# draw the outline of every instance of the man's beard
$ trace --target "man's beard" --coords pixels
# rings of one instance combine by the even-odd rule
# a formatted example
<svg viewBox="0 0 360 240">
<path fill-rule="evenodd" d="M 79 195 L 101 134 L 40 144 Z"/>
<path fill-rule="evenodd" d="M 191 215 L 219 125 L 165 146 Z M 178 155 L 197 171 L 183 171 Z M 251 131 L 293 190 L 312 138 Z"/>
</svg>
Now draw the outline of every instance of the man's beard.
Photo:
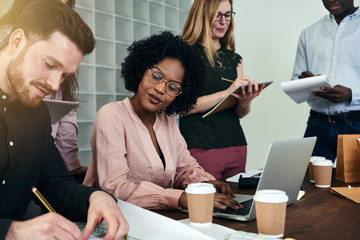
<svg viewBox="0 0 360 240">
<path fill-rule="evenodd" d="M 41 90 L 42 89 L 49 92 L 49 94 L 53 91 L 48 87 L 42 83 L 38 82 L 34 80 L 30 82 L 28 86 L 25 85 L 25 79 L 22 71 L 24 68 L 24 61 L 26 53 L 26 49 L 24 49 L 17 58 L 11 61 L 7 69 L 7 77 L 13 91 L 21 103 L 30 107 L 35 107 L 39 105 L 43 97 L 38 95 L 31 96 L 30 86 L 41 86 Z"/>
</svg>

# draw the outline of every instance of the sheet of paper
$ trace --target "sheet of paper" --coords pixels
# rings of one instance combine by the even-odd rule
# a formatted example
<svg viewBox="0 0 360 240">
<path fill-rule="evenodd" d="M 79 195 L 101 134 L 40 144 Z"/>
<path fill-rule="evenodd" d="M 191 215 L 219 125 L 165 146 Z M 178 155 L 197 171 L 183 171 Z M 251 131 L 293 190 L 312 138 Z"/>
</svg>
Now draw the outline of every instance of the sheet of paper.
<svg viewBox="0 0 360 240">
<path fill-rule="evenodd" d="M 275 240 L 280 238 L 274 238 L 270 236 L 262 235 L 254 233 L 242 231 L 236 231 L 236 232 L 227 236 L 226 240 Z"/>
<path fill-rule="evenodd" d="M 139 207 L 129 203 L 119 200 L 118 199 L 118 204 L 122 211 L 124 216 L 127 220 L 129 224 L 130 228 L 128 235 L 130 239 L 153 240 L 185 240 L 183 239 L 192 240 L 215 240 L 213 237 L 209 236 L 204 233 L 182 223 L 161 215 Z"/>
<path fill-rule="evenodd" d="M 299 200 L 305 195 L 305 191 L 299 190 L 299 191 L 298 195 L 297 200 Z"/>
<path fill-rule="evenodd" d="M 200 227 L 196 227 L 190 224 L 189 219 L 183 219 L 178 221 L 186 225 L 204 233 L 209 236 L 210 236 L 215 239 L 219 240 L 226 239 L 227 236 L 231 234 L 236 232 L 236 231 L 227 227 L 213 223 L 211 225 Z"/>
<path fill-rule="evenodd" d="M 298 104 L 311 99 L 318 98 L 318 97 L 313 95 L 313 92 L 317 91 L 321 91 L 320 88 L 322 86 L 332 87 L 331 86 L 327 79 L 326 75 L 318 75 L 320 76 L 315 76 L 301 79 L 284 82 L 281 83 L 281 86 L 284 92 L 290 97 Z"/>
</svg>

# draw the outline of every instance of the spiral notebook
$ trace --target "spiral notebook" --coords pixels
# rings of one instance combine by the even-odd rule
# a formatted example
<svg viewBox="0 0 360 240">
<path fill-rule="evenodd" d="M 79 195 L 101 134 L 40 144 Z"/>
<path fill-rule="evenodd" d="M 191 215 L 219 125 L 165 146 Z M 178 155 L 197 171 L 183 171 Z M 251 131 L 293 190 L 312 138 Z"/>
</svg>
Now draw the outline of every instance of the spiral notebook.
<svg viewBox="0 0 360 240">
<path fill-rule="evenodd" d="M 320 87 L 324 86 L 328 87 L 332 87 L 327 78 L 326 75 L 318 75 L 316 76 L 315 76 L 284 82 L 281 83 L 281 86 L 284 92 L 298 104 L 308 100 L 319 98 L 318 96 L 313 95 L 313 92 L 322 91 Z"/>
</svg>

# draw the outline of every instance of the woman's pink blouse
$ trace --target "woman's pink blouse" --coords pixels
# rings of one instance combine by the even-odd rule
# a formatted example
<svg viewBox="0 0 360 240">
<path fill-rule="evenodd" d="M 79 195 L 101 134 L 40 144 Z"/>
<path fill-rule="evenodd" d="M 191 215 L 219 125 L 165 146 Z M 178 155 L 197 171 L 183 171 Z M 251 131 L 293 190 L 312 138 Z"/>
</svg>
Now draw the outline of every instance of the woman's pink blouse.
<svg viewBox="0 0 360 240">
<path fill-rule="evenodd" d="M 148 209 L 155 209 L 178 208 L 178 200 L 185 187 L 190 183 L 214 180 L 213 176 L 204 171 L 190 154 L 173 116 L 168 116 L 163 113 L 157 113 L 155 122 L 153 126 L 158 143 L 165 159 L 166 165 L 165 170 L 161 160 L 153 144 L 148 131 L 133 109 L 129 98 L 122 101 L 107 104 L 100 109 L 96 116 L 91 137 L 92 156 L 84 183 L 89 186 L 99 187 L 111 193 L 117 198 Z"/>
</svg>

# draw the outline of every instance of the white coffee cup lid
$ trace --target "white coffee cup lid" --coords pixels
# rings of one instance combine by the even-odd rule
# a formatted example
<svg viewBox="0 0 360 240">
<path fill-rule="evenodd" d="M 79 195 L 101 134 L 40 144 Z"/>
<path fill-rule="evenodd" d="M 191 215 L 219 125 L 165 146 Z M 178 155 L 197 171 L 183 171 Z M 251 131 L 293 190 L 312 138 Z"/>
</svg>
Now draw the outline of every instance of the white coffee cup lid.
<svg viewBox="0 0 360 240">
<path fill-rule="evenodd" d="M 289 199 L 285 192 L 285 191 L 270 189 L 266 189 L 262 190 L 258 190 L 255 195 L 254 198 L 255 201 L 269 203 L 278 203 L 287 202 Z"/>
<path fill-rule="evenodd" d="M 318 159 L 313 162 L 311 163 L 315 166 L 333 166 L 333 162 L 331 160 L 323 159 Z"/>
<path fill-rule="evenodd" d="M 189 184 L 185 190 L 186 193 L 195 194 L 206 194 L 215 193 L 216 191 L 215 187 L 212 184 L 208 183 L 191 183 L 193 184 Z"/>
<path fill-rule="evenodd" d="M 326 160 L 326 158 L 322 156 L 313 156 L 310 158 L 310 162 L 312 162 L 316 160 L 321 159 Z"/>
</svg>

